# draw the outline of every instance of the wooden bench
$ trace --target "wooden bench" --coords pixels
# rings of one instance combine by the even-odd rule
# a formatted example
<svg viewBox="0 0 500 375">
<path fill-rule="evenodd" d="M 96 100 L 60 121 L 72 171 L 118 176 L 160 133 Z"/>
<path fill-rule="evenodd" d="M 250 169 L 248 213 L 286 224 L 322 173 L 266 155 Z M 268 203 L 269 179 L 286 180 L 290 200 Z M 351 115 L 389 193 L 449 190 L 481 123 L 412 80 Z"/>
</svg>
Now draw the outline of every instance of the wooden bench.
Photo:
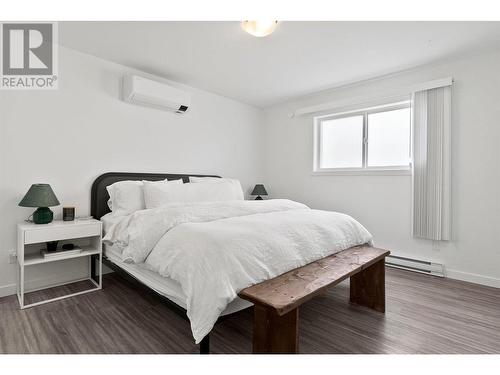
<svg viewBox="0 0 500 375">
<path fill-rule="evenodd" d="M 298 310 L 299 306 L 331 287 L 350 277 L 350 302 L 368 307 L 380 312 L 385 313 L 385 257 L 391 253 L 389 251 L 367 246 L 356 246 L 293 270 L 274 278 L 244 289 L 239 293 L 239 297 L 254 303 L 253 353 L 298 353 Z"/>
</svg>

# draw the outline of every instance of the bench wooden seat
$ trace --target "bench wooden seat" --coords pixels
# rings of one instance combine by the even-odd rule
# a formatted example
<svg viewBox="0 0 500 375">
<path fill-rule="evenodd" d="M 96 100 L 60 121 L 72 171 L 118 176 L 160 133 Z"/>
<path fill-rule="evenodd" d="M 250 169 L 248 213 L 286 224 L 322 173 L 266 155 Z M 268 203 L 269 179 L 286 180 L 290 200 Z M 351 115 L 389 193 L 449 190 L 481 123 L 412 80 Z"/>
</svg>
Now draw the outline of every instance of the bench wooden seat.
<svg viewBox="0 0 500 375">
<path fill-rule="evenodd" d="M 254 303 L 253 353 L 298 353 L 298 310 L 299 306 L 331 287 L 350 277 L 350 302 L 368 307 L 380 312 L 385 312 L 385 257 L 391 253 L 385 250 L 367 246 L 356 246 L 298 268 L 274 278 L 244 289 L 239 293 L 239 297 Z"/>
</svg>

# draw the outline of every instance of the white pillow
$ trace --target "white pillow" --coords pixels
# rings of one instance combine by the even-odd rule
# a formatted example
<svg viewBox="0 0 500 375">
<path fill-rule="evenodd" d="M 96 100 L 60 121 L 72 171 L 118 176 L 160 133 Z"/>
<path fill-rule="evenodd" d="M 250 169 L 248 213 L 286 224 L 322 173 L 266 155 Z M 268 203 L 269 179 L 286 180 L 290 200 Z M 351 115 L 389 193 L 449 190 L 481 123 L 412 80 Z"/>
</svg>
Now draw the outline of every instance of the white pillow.
<svg viewBox="0 0 500 375">
<path fill-rule="evenodd" d="M 146 209 L 143 190 L 143 181 L 126 180 L 117 182 L 106 187 L 110 197 L 108 201 L 108 205 L 115 216 L 128 215 L 138 210 Z M 178 180 L 173 180 L 169 181 L 165 180 L 159 181 L 147 181 L 152 184 L 160 184 L 164 185 L 169 184 L 183 184 L 182 178 Z"/>
<path fill-rule="evenodd" d="M 239 180 L 237 179 L 228 178 L 208 177 L 196 177 L 190 176 L 189 179 L 191 183 L 224 183 L 229 184 L 232 188 L 234 192 L 235 196 L 237 196 L 239 201 L 244 199 L 244 194 Z"/>
<path fill-rule="evenodd" d="M 243 200 L 243 193 L 240 186 L 239 191 L 235 188 L 234 183 L 223 181 L 219 183 L 192 183 L 179 185 L 167 184 L 160 185 L 144 181 L 143 187 L 145 203 L 147 209 L 154 208 L 165 205 L 175 203 L 207 202 L 218 201 Z"/>
</svg>

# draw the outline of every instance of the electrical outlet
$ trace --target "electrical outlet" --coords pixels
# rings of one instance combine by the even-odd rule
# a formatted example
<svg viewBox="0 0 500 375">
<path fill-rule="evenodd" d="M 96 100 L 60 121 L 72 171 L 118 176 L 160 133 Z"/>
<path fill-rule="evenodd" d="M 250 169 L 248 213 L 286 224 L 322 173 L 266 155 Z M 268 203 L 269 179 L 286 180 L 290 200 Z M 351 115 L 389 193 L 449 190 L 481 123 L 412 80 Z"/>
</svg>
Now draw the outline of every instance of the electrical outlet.
<svg viewBox="0 0 500 375">
<path fill-rule="evenodd" d="M 17 253 L 14 251 L 10 251 L 9 254 L 9 263 L 11 264 L 15 264 L 17 261 Z"/>
</svg>

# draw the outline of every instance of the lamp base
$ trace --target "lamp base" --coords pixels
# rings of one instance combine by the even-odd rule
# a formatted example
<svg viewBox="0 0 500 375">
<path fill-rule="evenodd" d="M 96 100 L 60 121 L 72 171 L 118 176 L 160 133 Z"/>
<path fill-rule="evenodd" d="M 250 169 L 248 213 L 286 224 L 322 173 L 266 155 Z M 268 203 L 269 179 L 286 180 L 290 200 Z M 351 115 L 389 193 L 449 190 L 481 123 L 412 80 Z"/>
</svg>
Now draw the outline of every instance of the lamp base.
<svg viewBox="0 0 500 375">
<path fill-rule="evenodd" d="M 264 199 L 260 196 L 258 196 L 254 199 L 257 200 L 262 200 Z"/>
<path fill-rule="evenodd" d="M 47 224 L 53 221 L 53 212 L 47 207 L 39 207 L 33 214 L 33 222 L 36 224 Z"/>
</svg>

